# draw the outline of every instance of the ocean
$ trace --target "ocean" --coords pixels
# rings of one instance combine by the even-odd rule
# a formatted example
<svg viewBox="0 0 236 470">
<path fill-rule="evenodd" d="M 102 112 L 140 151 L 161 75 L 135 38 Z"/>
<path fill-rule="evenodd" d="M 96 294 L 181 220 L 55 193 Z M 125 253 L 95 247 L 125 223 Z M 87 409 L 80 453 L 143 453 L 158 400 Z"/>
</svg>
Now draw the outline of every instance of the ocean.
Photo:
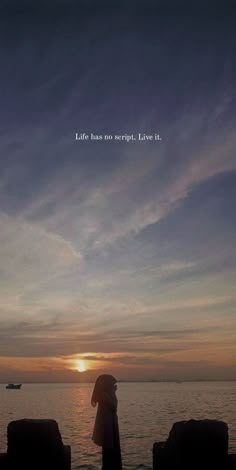
<svg viewBox="0 0 236 470">
<path fill-rule="evenodd" d="M 119 402 L 118 413 L 124 470 L 150 470 L 152 466 L 152 446 L 155 441 L 165 440 L 173 423 L 180 420 L 209 418 L 223 420 L 229 425 L 229 452 L 236 452 L 236 382 L 189 382 L 173 383 L 161 382 L 163 383 L 118 383 L 117 395 Z M 72 455 L 72 469 L 97 470 L 101 469 L 101 450 L 92 442 L 91 438 L 96 410 L 90 406 L 90 400 L 93 384 L 23 384 L 22 390 L 6 390 L 4 384 L 0 384 L 0 452 L 6 451 L 6 431 L 8 423 L 12 420 L 24 418 L 53 418 L 58 422 L 64 443 L 71 445 Z"/>
</svg>

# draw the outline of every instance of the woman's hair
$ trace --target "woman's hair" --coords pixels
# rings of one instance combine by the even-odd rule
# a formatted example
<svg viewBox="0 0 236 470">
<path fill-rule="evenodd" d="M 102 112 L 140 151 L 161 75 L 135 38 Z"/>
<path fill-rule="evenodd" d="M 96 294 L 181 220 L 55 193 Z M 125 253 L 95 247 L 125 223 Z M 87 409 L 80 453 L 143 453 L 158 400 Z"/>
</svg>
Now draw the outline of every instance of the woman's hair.
<svg viewBox="0 0 236 470">
<path fill-rule="evenodd" d="M 106 374 L 104 374 L 99 376 L 96 380 L 93 391 L 91 399 L 91 403 L 94 408 L 98 402 L 99 402 L 101 397 L 104 392 L 109 393 L 112 391 L 117 381 L 114 376 Z"/>
</svg>

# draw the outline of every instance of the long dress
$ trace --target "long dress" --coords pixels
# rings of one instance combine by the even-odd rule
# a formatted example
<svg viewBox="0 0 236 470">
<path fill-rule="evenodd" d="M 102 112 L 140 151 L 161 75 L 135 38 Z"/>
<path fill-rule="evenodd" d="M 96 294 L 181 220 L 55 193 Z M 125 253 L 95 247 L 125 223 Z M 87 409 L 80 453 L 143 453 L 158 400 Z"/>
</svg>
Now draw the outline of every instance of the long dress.
<svg viewBox="0 0 236 470">
<path fill-rule="evenodd" d="M 92 438 L 94 442 L 98 445 L 102 447 L 103 465 L 101 470 L 122 470 L 122 466 L 120 446 L 119 430 L 117 412 L 117 399 L 115 394 L 112 396 L 104 392 L 99 399 L 93 434 Z"/>
</svg>

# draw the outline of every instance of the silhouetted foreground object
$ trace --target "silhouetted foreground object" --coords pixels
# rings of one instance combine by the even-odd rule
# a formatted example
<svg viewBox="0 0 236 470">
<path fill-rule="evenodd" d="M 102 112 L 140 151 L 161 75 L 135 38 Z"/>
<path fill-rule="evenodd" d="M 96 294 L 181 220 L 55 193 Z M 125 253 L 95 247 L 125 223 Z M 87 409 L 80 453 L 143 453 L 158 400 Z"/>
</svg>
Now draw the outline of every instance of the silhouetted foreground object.
<svg viewBox="0 0 236 470">
<path fill-rule="evenodd" d="M 0 468 L 10 470 L 18 468 L 24 470 L 70 470 L 71 466 L 70 446 L 63 445 L 61 435 L 56 420 L 40 420 L 22 419 L 24 420 L 12 421 L 8 426 L 7 435 L 8 441 L 7 454 L 0 459 Z"/>
<path fill-rule="evenodd" d="M 120 444 L 119 431 L 117 412 L 118 401 L 116 395 L 116 380 L 112 375 L 104 374 L 98 377 L 96 381 L 92 395 L 91 401 L 92 407 L 98 405 L 94 428 L 92 438 L 95 444 L 102 447 L 102 470 L 122 470 L 122 464 Z"/>
<path fill-rule="evenodd" d="M 177 422 L 173 425 L 166 442 L 153 443 L 153 470 L 211 470 L 217 470 L 236 469 L 234 457 L 228 454 L 228 428 L 227 424 L 221 421 L 207 420 L 193 420 Z"/>
</svg>

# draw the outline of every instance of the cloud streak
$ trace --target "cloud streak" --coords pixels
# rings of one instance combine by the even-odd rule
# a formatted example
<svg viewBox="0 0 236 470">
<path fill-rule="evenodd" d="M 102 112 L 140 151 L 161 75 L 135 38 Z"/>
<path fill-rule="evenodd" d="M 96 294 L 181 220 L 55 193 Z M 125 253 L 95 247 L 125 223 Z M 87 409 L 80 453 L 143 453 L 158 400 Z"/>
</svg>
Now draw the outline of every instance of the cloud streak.
<svg viewBox="0 0 236 470">
<path fill-rule="evenodd" d="M 213 348 L 219 364 L 224 344 L 227 352 L 224 361 L 230 363 L 230 349 L 233 353 L 236 264 L 235 251 L 235 179 L 236 175 L 235 146 L 235 94 L 231 71 L 234 58 L 231 26 L 225 35 L 220 22 L 220 35 L 203 24 L 201 29 L 190 19 L 183 17 L 180 24 L 172 24 L 172 20 L 151 19 L 149 15 L 131 17 L 126 13 L 121 35 L 121 16 L 112 15 L 109 29 L 102 15 L 97 25 L 84 11 L 84 18 L 60 17 L 42 29 L 41 19 L 36 23 L 33 14 L 21 23 L 16 15 L 13 30 L 3 29 L 0 51 L 2 67 L 1 81 L 2 121 L 0 175 L 0 332 L 2 357 L 46 358 L 50 362 L 62 359 L 60 374 L 64 371 L 63 357 L 91 353 L 96 364 L 101 360 L 117 367 L 140 367 L 145 377 L 145 364 L 154 367 L 162 359 L 160 368 L 171 370 L 181 362 L 191 376 L 188 361 L 204 360 L 213 366 Z M 75 132 L 123 134 L 127 133 L 160 133 L 162 141 L 153 143 L 75 142 Z"/>
</svg>

